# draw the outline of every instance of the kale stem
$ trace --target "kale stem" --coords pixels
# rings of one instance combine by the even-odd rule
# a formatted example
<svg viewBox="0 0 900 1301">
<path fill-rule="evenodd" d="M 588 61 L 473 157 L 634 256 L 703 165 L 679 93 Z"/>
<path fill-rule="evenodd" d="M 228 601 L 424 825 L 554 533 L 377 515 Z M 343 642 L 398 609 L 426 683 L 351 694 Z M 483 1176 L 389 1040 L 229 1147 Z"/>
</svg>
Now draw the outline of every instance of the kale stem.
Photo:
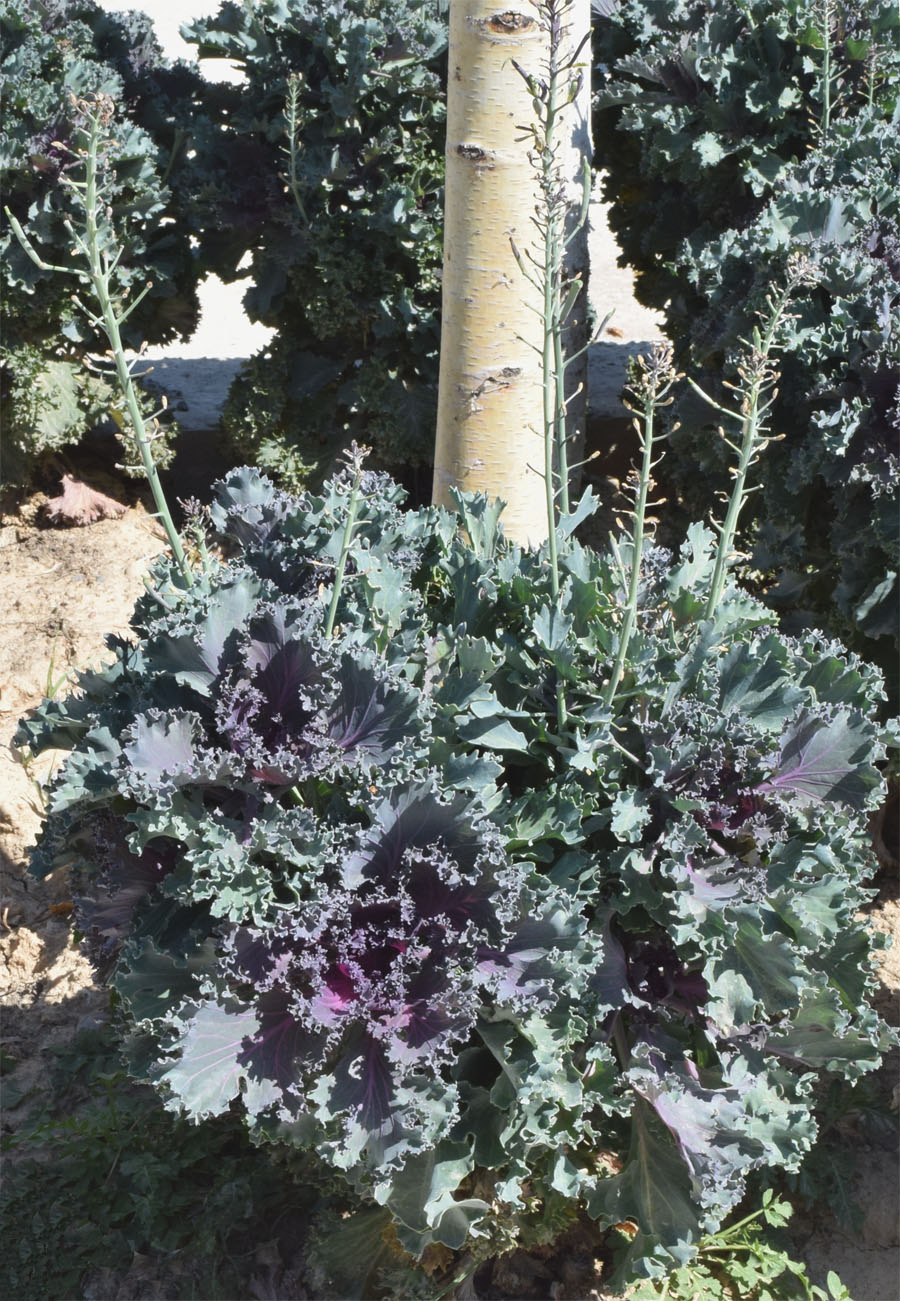
<svg viewBox="0 0 900 1301">
<path fill-rule="evenodd" d="M 564 327 L 582 287 L 577 277 L 564 281 L 564 257 L 567 244 L 587 220 L 590 197 L 590 171 L 584 169 L 581 211 L 571 235 L 566 234 L 567 199 L 565 179 L 558 161 L 558 123 L 578 91 L 574 67 L 581 47 L 564 63 L 561 56 L 564 37 L 563 16 L 569 0 L 536 0 L 542 24 L 549 37 L 549 51 L 545 65 L 546 79 L 530 74 L 516 64 L 532 95 L 537 121 L 528 129 L 535 145 L 529 156 L 538 175 L 539 191 L 535 220 L 543 240 L 543 262 L 534 261 L 535 272 L 532 276 L 511 239 L 513 255 L 529 282 L 542 293 L 542 402 L 544 455 L 543 470 L 551 594 L 554 608 L 561 613 L 558 515 L 570 513 L 568 445 L 566 422 Z M 558 729 L 562 733 L 569 721 L 563 678 L 557 670 L 555 685 Z"/>
<path fill-rule="evenodd" d="M 823 96 L 822 127 L 823 135 L 827 135 L 830 129 L 831 109 L 831 82 L 832 78 L 831 65 L 831 9 L 830 0 L 823 0 L 822 13 L 823 66 L 822 88 Z"/>
<path fill-rule="evenodd" d="M 705 618 L 712 618 L 721 599 L 729 566 L 740 513 L 746 498 L 746 483 L 748 471 L 755 453 L 759 427 L 759 401 L 761 386 L 758 379 L 753 379 L 746 396 L 746 409 L 740 453 L 727 513 L 720 535 L 714 571 L 705 611 Z"/>
<path fill-rule="evenodd" d="M 463 1272 L 459 1274 L 445 1287 L 430 1300 L 433 1301 L 441 1301 L 470 1277 L 475 1271 L 478 1265 L 477 1259 L 474 1263 L 469 1264 L 467 1259 L 466 1266 Z"/>
<path fill-rule="evenodd" d="M 638 758 L 630 751 L 613 737 L 610 732 L 607 737 L 608 742 L 636 766 L 643 771 L 644 766 L 639 758 Z"/>
<path fill-rule="evenodd" d="M 342 537 L 341 552 L 336 570 L 332 595 L 325 625 L 324 634 L 327 639 L 332 637 L 338 604 L 342 588 L 357 513 L 362 475 L 362 458 L 357 458 L 354 465 L 354 475 L 351 488 L 347 516 Z"/>
<path fill-rule="evenodd" d="M 639 487 L 635 510 L 632 546 L 632 558 L 627 601 L 614 666 L 603 696 L 604 703 L 611 706 L 614 700 L 619 683 L 622 678 L 629 644 L 636 616 L 644 540 L 644 524 L 652 461 L 652 453 L 654 432 L 655 394 L 649 393 L 644 411 L 643 442 L 643 455 Z"/>
<path fill-rule="evenodd" d="M 90 284 L 100 308 L 100 315 L 89 319 L 103 329 L 110 347 L 120 388 L 132 423 L 132 437 L 138 449 L 143 469 L 175 559 L 188 585 L 193 581 L 193 575 L 167 503 L 151 448 L 151 442 L 126 358 L 119 327 L 130 313 L 130 307 L 118 313 L 111 289 L 112 279 L 122 254 L 121 245 L 112 260 L 101 247 L 99 215 L 102 197 L 102 183 L 98 176 L 102 127 L 114 109 L 110 97 L 97 96 L 93 101 L 78 101 L 78 106 L 84 110 L 88 121 L 87 146 L 82 155 L 85 172 L 84 181 L 69 180 L 69 189 L 78 200 L 84 219 L 84 240 L 72 229 L 74 241 L 88 263 L 88 271 L 73 267 L 54 267 L 40 259 L 18 222 L 9 214 L 13 231 L 28 256 L 43 270 L 54 270 L 73 275 Z"/>
<path fill-rule="evenodd" d="M 562 514 L 568 514 L 570 510 L 568 453 L 566 421 L 565 374 L 562 333 L 565 324 L 561 314 L 561 285 L 557 283 L 554 290 L 556 322 L 553 339 L 556 418 L 557 471 L 559 483 L 559 509 Z"/>
<path fill-rule="evenodd" d="M 300 190 L 297 165 L 299 156 L 298 135 L 299 75 L 295 73 L 288 78 L 288 95 L 286 103 L 286 117 L 288 133 L 289 187 L 299 214 L 306 228 L 310 225 L 308 214 Z"/>
<path fill-rule="evenodd" d="M 556 129 L 560 108 L 559 100 L 561 27 L 557 0 L 546 0 L 545 15 L 550 35 L 546 106 L 538 134 L 544 226 L 543 303 L 543 396 L 544 470 L 551 590 L 554 605 L 559 608 L 560 586 L 557 523 L 556 483 L 559 483 L 559 508 L 567 513 L 569 508 L 565 416 L 561 306 L 562 300 L 562 261 L 564 246 L 564 209 L 557 192 L 559 185 L 556 163 Z M 564 684 L 557 670 L 556 677 L 557 723 L 561 733 L 567 724 L 567 709 Z"/>
<path fill-rule="evenodd" d="M 163 490 L 151 448 L 151 443 L 126 358 L 110 287 L 112 268 L 101 252 L 98 215 L 99 211 L 98 160 L 102 120 L 102 110 L 100 104 L 88 107 L 88 140 L 85 161 L 85 188 L 84 195 L 85 243 L 90 269 L 90 281 L 101 310 L 102 326 L 113 354 L 117 376 L 132 424 L 134 438 L 157 511 L 176 561 L 188 583 L 192 582 L 193 576 Z"/>
<path fill-rule="evenodd" d="M 554 370 L 556 345 L 559 326 L 555 309 L 556 288 L 559 266 L 559 252 L 556 241 L 556 219 L 552 207 L 553 137 L 556 113 L 556 74 L 551 50 L 550 84 L 541 153 L 542 177 L 546 224 L 544 241 L 543 296 L 543 322 L 544 328 L 542 361 L 543 387 L 544 475 L 548 531 L 548 542 L 551 571 L 551 590 L 554 602 L 558 602 L 559 584 L 555 474 L 554 466 L 557 436 L 556 381 Z"/>
<path fill-rule="evenodd" d="M 613 1019 L 611 1030 L 611 1034 L 621 1070 L 625 1068 L 631 1056 L 625 1035 L 622 1021 L 621 1012 L 616 1012 Z"/>
<path fill-rule="evenodd" d="M 670 349 L 664 346 L 654 348 L 650 355 L 649 363 L 640 357 L 634 374 L 641 374 L 640 380 L 633 380 L 634 392 L 642 407 L 641 416 L 634 422 L 640 438 L 643 455 L 633 513 L 632 556 L 625 609 L 613 670 L 604 690 L 603 702 L 611 707 L 623 676 L 628 650 L 636 618 L 645 534 L 645 521 L 653 464 L 656 409 L 667 404 L 664 399 L 676 377 L 673 369 Z"/>
<path fill-rule="evenodd" d="M 740 513 L 748 495 L 747 478 L 749 470 L 769 440 L 765 434 L 763 418 L 766 408 L 761 408 L 761 397 L 773 389 L 778 374 L 771 364 L 770 356 L 785 307 L 797 281 L 795 275 L 775 300 L 769 299 L 769 311 L 764 332 L 754 329 L 750 354 L 739 368 L 742 390 L 742 434 L 738 463 L 734 473 L 734 482 L 725 519 L 720 534 L 713 576 L 705 610 L 705 618 L 712 618 L 721 599 L 732 554 Z"/>
</svg>

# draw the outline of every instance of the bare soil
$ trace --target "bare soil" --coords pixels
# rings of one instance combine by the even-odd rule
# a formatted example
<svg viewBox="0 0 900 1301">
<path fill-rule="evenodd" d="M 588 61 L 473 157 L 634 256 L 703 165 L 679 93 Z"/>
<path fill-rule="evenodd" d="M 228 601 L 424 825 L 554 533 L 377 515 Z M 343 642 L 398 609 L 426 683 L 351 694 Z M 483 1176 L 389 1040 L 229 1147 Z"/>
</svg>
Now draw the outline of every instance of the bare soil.
<svg viewBox="0 0 900 1301">
<path fill-rule="evenodd" d="M 25 878 L 28 848 L 36 838 L 43 816 L 43 787 L 59 758 L 51 753 L 34 760 L 11 745 L 19 719 L 46 695 L 65 691 L 75 670 L 95 665 L 103 659 L 106 634 L 128 635 L 130 614 L 150 561 L 163 548 L 163 532 L 140 504 L 129 507 L 120 519 L 100 521 L 85 528 L 48 528 L 40 520 L 43 499 L 39 494 L 13 515 L 0 516 L 0 595 L 5 616 L 0 623 L 0 923 L 0 991 L 6 1010 L 0 1044 L 16 1063 L 16 1088 L 25 1092 L 42 1081 L 52 1050 L 106 1005 L 106 996 L 95 987 L 92 970 L 71 940 L 66 875 L 60 872 L 40 884 Z M 5 1111 L 4 1128 L 15 1128 L 25 1108 Z"/>
</svg>

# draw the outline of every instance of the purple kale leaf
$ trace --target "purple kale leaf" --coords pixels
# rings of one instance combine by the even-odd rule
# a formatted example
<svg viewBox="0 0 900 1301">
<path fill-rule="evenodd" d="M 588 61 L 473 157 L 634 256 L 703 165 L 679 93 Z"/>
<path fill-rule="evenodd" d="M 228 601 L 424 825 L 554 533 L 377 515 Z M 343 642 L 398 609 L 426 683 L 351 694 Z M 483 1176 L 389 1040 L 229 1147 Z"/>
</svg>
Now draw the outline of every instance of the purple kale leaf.
<svg viewBox="0 0 900 1301">
<path fill-rule="evenodd" d="M 703 974 L 684 961 L 668 942 L 661 940 L 631 939 L 627 947 L 627 977 L 632 993 L 646 1003 L 663 1005 L 679 1012 L 694 1014 L 707 1002 L 709 991 Z"/>
<path fill-rule="evenodd" d="M 816 1132 L 803 1104 L 791 1104 L 741 1057 L 726 1061 L 715 1073 L 702 1073 L 691 1059 L 680 1052 L 676 1043 L 660 1033 L 637 1045 L 627 1074 L 632 1087 L 655 1111 L 676 1142 L 691 1180 L 697 1204 L 725 1212 L 740 1198 L 747 1172 L 769 1161 L 795 1168 Z"/>
<path fill-rule="evenodd" d="M 355 651 L 342 654 L 338 673 L 339 691 L 328 717 L 328 733 L 338 745 L 357 760 L 376 766 L 386 763 L 393 752 L 414 736 L 421 742 L 425 723 L 420 695 L 394 675 L 389 677 L 365 652 Z"/>
<path fill-rule="evenodd" d="M 815 1126 L 804 1104 L 785 1097 L 782 1089 L 772 1086 L 758 1067 L 749 1070 L 746 1059 L 736 1056 L 714 1073 L 703 1074 L 675 1040 L 658 1033 L 636 1045 L 627 1076 L 634 1098 L 631 1120 L 631 1144 L 622 1172 L 599 1181 L 587 1197 L 588 1213 L 606 1226 L 631 1221 L 635 1231 L 609 1287 L 631 1278 L 637 1262 L 645 1272 L 649 1261 L 657 1272 L 685 1263 L 693 1256 L 707 1215 L 718 1221 L 737 1203 L 743 1192 L 748 1172 L 771 1161 L 795 1170 L 815 1135 Z"/>
<path fill-rule="evenodd" d="M 325 743 L 324 711 L 333 699 L 335 687 L 322 650 L 298 620 L 290 619 L 285 608 L 270 611 L 254 621 L 234 667 L 222 684 L 216 716 L 220 736 L 229 749 L 245 758 L 250 772 L 255 778 L 277 785 L 289 785 L 315 767 L 317 753 Z"/>
<path fill-rule="evenodd" d="M 76 912 L 80 928 L 85 934 L 88 951 L 100 967 L 105 967 L 114 959 L 123 943 L 135 930 L 135 911 L 152 896 L 158 887 L 174 869 L 179 859 L 180 847 L 175 841 L 159 839 L 148 844 L 139 855 L 127 845 L 122 824 L 112 818 L 105 816 L 97 819 L 89 833 L 90 870 L 78 871 L 75 881 L 76 887 L 83 878 L 85 894 L 75 891 Z"/>
<path fill-rule="evenodd" d="M 366 650 L 343 651 L 337 658 L 333 646 L 311 627 L 307 611 L 273 608 L 254 621 L 236 665 L 221 686 L 216 718 L 220 737 L 231 751 L 245 757 L 252 777 L 274 785 L 289 785 L 310 774 L 329 775 L 338 766 L 383 767 L 411 741 L 421 750 L 429 733 L 421 698 L 400 676 L 381 665 Z"/>
<path fill-rule="evenodd" d="M 274 908 L 259 924 L 239 924 L 221 929 L 215 985 L 227 1017 L 205 1007 L 202 1028 L 191 1028 L 198 1011 L 187 1008 L 185 1025 L 173 1048 L 176 1057 L 206 1044 L 210 1060 L 195 1079 L 187 1065 L 172 1065 L 164 1078 L 190 1112 L 206 1111 L 214 1098 L 225 1106 L 240 1093 L 249 1111 L 296 1122 L 314 1110 L 319 1122 L 376 1163 L 400 1135 L 417 1134 L 416 1148 L 453 1122 L 454 1068 L 485 1008 L 505 1007 L 522 1015 L 554 1006 L 567 982 L 566 956 L 578 950 L 585 925 L 548 886 L 539 899 L 529 894 L 527 870 L 508 864 L 497 829 L 474 814 L 462 795 L 443 802 L 427 784 L 383 804 L 372 826 L 357 832 L 353 845 L 338 837 L 326 845 L 314 869 L 302 864 L 292 882 L 296 903 Z M 240 1011 L 250 1029 L 238 1037 Z"/>
<path fill-rule="evenodd" d="M 384 801 L 376 811 L 372 828 L 364 837 L 358 850 L 347 859 L 343 872 L 345 884 L 354 885 L 361 877 L 389 883 L 409 852 L 440 844 L 462 877 L 473 872 L 478 879 L 477 863 L 484 851 L 484 843 L 474 829 L 465 797 L 459 794 L 449 801 L 438 800 L 429 786 L 420 786 L 406 791 L 398 797 Z"/>
<path fill-rule="evenodd" d="M 779 755 L 770 778 L 756 787 L 758 793 L 773 793 L 796 800 L 799 804 L 822 803 L 846 804 L 855 809 L 863 809 L 872 790 L 879 784 L 879 774 L 869 761 L 873 742 L 873 728 L 856 712 L 838 711 L 829 719 L 805 713 L 782 735 Z"/>
</svg>

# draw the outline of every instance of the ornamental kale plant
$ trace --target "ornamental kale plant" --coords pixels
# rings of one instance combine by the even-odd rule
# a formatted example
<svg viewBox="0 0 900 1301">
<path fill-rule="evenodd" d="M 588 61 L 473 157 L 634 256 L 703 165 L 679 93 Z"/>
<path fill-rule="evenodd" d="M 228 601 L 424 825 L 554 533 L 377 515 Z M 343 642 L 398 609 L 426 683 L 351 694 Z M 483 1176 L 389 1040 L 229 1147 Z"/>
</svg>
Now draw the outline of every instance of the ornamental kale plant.
<svg viewBox="0 0 900 1301">
<path fill-rule="evenodd" d="M 720 394 L 761 298 L 798 248 L 816 264 L 818 275 L 794 301 L 795 318 L 772 420 L 783 441 L 772 449 L 742 537 L 753 581 L 792 629 L 823 625 L 887 669 L 895 702 L 898 515 L 898 418 L 900 178 L 896 91 L 900 69 L 900 19 L 895 5 L 809 0 L 659 4 L 654 0 L 630 0 L 605 9 L 595 28 L 594 51 L 600 66 L 598 151 L 613 226 L 626 258 L 636 269 L 638 297 L 663 311 L 680 366 Z M 678 405 L 682 429 L 673 436 L 667 470 L 690 520 L 701 508 L 697 484 L 727 486 L 727 463 L 707 413 L 688 393 Z"/>
<path fill-rule="evenodd" d="M 70 282 L 54 268 L 66 263 L 74 242 L 67 222 L 79 223 L 72 188 L 61 183 L 76 165 L 73 153 L 85 124 L 79 105 L 97 95 L 111 96 L 117 102 L 108 198 L 124 244 L 117 271 L 123 287 L 135 291 L 150 279 L 152 286 L 123 329 L 126 345 L 163 342 L 190 333 L 198 321 L 197 264 L 190 247 L 186 208 L 180 196 L 185 173 L 188 129 L 198 111 L 200 75 L 186 63 L 167 63 L 144 14 L 107 14 L 90 0 L 5 0 L 0 7 L 0 69 L 5 107 L 0 146 L 4 203 L 19 222 L 45 266 L 40 270 L 24 251 L 5 217 L 0 214 L 0 263 L 6 288 L 4 340 L 0 358 L 5 445 L 4 479 L 22 482 L 34 468 L 34 458 L 76 441 L 118 404 L 108 383 L 83 369 L 84 355 L 105 350 L 107 342 L 73 302 Z"/>
<path fill-rule="evenodd" d="M 817 634 L 794 640 L 774 631 L 766 608 L 725 580 L 716 608 L 707 610 L 716 559 L 712 533 L 694 525 L 678 557 L 645 543 L 634 605 L 627 605 L 633 556 L 626 540 L 600 556 L 572 536 L 591 498 L 558 523 L 559 590 L 553 591 L 547 551 L 521 551 L 502 536 L 499 504 L 459 497 L 457 515 L 435 508 L 403 511 L 397 486 L 357 464 L 315 495 L 289 496 L 252 469 L 232 471 L 191 526 L 209 545 L 191 584 L 178 566 L 160 560 L 133 617 L 134 640 L 110 639 L 114 660 L 22 723 L 18 743 L 70 752 L 54 785 L 34 872 L 72 865 L 79 929 L 115 996 L 131 1070 L 195 1120 L 238 1111 L 257 1141 L 316 1151 L 369 1203 L 364 1223 L 419 1258 L 434 1243 L 485 1257 L 525 1238 L 536 1207 L 556 1223 L 583 1206 L 601 1227 L 629 1226 L 616 1279 L 657 1275 L 687 1261 L 740 1198 L 748 1173 L 764 1166 L 796 1170 L 815 1139 L 815 1084 L 829 1070 L 852 1080 L 876 1065 L 889 1035 L 867 1003 L 870 937 L 858 917 L 872 865 L 865 820 L 877 793 L 879 674 Z M 624 659 L 616 655 L 625 605 L 634 610 Z M 559 682 L 566 684 L 566 718 L 557 713 Z"/>
<path fill-rule="evenodd" d="M 366 440 L 382 464 L 398 467 L 430 462 L 436 400 L 444 129 L 443 74 L 447 24 L 433 0 L 352 0 L 337 5 L 330 0 L 264 0 L 253 5 L 223 4 L 216 15 L 192 22 L 184 31 L 202 58 L 231 58 L 247 80 L 225 91 L 205 133 L 198 133 L 194 209 L 203 264 L 227 281 L 252 274 L 253 282 L 244 300 L 249 317 L 277 329 L 275 339 L 249 362 L 233 384 L 223 422 L 237 453 L 297 486 L 329 466 L 354 437 Z"/>
</svg>

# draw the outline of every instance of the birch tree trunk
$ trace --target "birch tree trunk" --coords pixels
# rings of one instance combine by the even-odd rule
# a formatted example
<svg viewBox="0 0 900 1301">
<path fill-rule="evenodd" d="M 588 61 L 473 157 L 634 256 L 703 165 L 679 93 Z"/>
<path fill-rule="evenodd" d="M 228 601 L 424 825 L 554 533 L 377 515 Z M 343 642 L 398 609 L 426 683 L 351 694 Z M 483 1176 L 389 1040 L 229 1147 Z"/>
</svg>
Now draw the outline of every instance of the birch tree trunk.
<svg viewBox="0 0 900 1301">
<path fill-rule="evenodd" d="M 450 488 L 484 492 L 508 503 L 503 517 L 506 534 L 518 542 L 536 544 L 546 538 L 548 529 L 543 468 L 542 419 L 543 300 L 540 290 L 526 280 L 512 252 L 510 240 L 542 266 L 545 251 L 533 221 L 541 195 L 536 171 L 528 156 L 533 143 L 525 130 L 535 122 L 535 109 L 523 75 L 512 63 L 539 79 L 546 74 L 550 36 L 533 0 L 514 0 L 514 7 L 504 8 L 491 0 L 451 0 L 448 89 L 441 357 L 433 498 L 436 504 L 451 505 Z M 584 162 L 589 146 L 589 46 L 579 55 L 584 81 L 575 104 L 566 112 L 564 177 L 571 186 L 573 210 L 580 208 Z M 590 30 L 589 0 L 572 0 L 564 16 L 563 60 Z M 569 333 L 574 344 L 585 334 L 586 299 L 584 292 Z M 568 373 L 568 393 L 574 395 L 586 378 L 586 357 Z M 583 263 L 583 284 L 586 280 L 586 233 L 569 248 Z M 584 396 L 574 396 L 570 406 L 577 441 L 579 408 L 583 426 Z"/>
</svg>

